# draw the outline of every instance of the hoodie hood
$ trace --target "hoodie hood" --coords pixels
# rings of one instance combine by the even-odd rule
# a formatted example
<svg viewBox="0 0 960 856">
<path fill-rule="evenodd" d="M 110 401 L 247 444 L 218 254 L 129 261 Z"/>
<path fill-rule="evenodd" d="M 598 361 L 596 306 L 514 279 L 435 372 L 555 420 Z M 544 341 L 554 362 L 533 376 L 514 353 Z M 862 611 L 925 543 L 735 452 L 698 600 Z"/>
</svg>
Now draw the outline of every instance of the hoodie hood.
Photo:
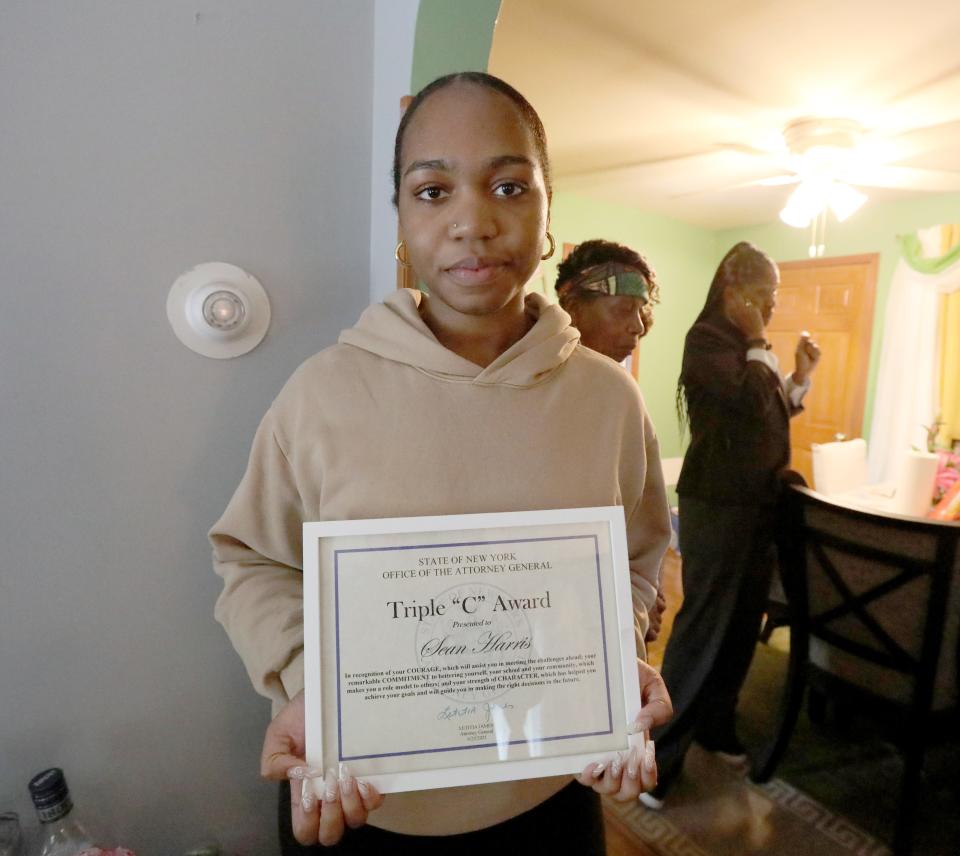
<svg viewBox="0 0 960 856">
<path fill-rule="evenodd" d="M 353 346 L 389 360 L 409 365 L 438 378 L 483 385 L 532 386 L 540 382 L 565 363 L 579 343 L 579 332 L 570 326 L 570 316 L 563 310 L 536 293 L 525 296 L 525 311 L 535 322 L 531 329 L 487 367 L 478 366 L 441 345 L 420 316 L 419 306 L 430 297 L 418 290 L 398 289 L 381 304 L 372 305 L 363 313 L 355 326 L 342 332 L 339 338 L 341 344 Z"/>
</svg>

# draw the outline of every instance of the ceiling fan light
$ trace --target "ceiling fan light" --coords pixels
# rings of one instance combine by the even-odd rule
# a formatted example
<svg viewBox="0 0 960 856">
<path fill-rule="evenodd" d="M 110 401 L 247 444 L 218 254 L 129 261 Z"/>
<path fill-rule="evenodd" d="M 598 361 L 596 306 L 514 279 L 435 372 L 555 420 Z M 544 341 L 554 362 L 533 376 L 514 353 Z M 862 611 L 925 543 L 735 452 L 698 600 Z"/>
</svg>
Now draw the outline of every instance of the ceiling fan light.
<svg viewBox="0 0 960 856">
<path fill-rule="evenodd" d="M 791 207 L 789 204 L 781 210 L 779 214 L 781 220 L 787 225 L 798 228 L 806 228 L 810 223 L 813 218 L 805 212 L 796 207 Z"/>
<path fill-rule="evenodd" d="M 844 221 L 861 207 L 867 201 L 867 196 L 849 185 L 839 182 L 834 182 L 829 192 L 829 205 L 840 222 Z"/>
<path fill-rule="evenodd" d="M 789 198 L 785 207 L 780 213 L 781 220 L 787 224 L 799 228 L 805 228 L 820 213 L 824 206 L 824 196 L 823 191 L 819 184 L 804 180 L 798 185 Z"/>
</svg>

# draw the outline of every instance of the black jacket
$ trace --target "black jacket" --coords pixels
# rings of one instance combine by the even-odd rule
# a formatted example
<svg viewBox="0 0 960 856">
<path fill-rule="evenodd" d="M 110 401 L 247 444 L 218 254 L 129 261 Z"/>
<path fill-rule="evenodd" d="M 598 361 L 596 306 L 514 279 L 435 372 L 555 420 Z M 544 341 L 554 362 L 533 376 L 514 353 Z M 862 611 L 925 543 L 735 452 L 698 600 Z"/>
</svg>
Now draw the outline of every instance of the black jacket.
<svg viewBox="0 0 960 856">
<path fill-rule="evenodd" d="M 680 380 L 686 392 L 691 438 L 677 486 L 679 494 L 704 500 L 741 505 L 763 505 L 775 503 L 779 492 L 779 475 L 790 463 L 789 417 L 800 410 L 789 402 L 780 379 L 764 362 L 746 359 L 747 346 L 745 336 L 721 314 L 696 321 L 686 335 Z"/>
</svg>

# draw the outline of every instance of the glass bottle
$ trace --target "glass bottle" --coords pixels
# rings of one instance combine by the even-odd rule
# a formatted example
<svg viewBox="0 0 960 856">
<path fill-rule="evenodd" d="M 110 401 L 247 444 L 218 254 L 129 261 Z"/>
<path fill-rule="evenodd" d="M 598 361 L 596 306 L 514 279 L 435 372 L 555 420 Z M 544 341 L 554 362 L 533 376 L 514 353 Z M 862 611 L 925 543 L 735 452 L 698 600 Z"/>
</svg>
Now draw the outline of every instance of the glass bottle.
<svg viewBox="0 0 960 856">
<path fill-rule="evenodd" d="M 0 816 L 0 856 L 23 856 L 23 837 L 18 814 L 14 812 L 2 812 Z"/>
<path fill-rule="evenodd" d="M 28 787 L 41 824 L 39 843 L 35 851 L 38 856 L 72 856 L 93 845 L 93 841 L 77 817 L 63 772 L 60 768 L 51 768 L 38 773 L 30 782 Z"/>
</svg>

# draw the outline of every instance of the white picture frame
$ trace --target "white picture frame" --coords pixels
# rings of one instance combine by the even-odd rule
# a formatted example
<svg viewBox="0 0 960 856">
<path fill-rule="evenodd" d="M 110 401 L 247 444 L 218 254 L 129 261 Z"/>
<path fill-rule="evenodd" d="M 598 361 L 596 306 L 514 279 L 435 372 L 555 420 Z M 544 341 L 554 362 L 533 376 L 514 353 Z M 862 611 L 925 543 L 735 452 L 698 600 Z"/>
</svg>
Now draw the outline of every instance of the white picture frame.
<svg viewBox="0 0 960 856">
<path fill-rule="evenodd" d="M 336 770 L 340 762 L 384 793 L 577 773 L 592 761 L 605 761 L 644 740 L 630 729 L 641 705 L 623 508 L 615 507 L 304 523 L 304 635 L 306 760 L 313 767 Z"/>
</svg>

